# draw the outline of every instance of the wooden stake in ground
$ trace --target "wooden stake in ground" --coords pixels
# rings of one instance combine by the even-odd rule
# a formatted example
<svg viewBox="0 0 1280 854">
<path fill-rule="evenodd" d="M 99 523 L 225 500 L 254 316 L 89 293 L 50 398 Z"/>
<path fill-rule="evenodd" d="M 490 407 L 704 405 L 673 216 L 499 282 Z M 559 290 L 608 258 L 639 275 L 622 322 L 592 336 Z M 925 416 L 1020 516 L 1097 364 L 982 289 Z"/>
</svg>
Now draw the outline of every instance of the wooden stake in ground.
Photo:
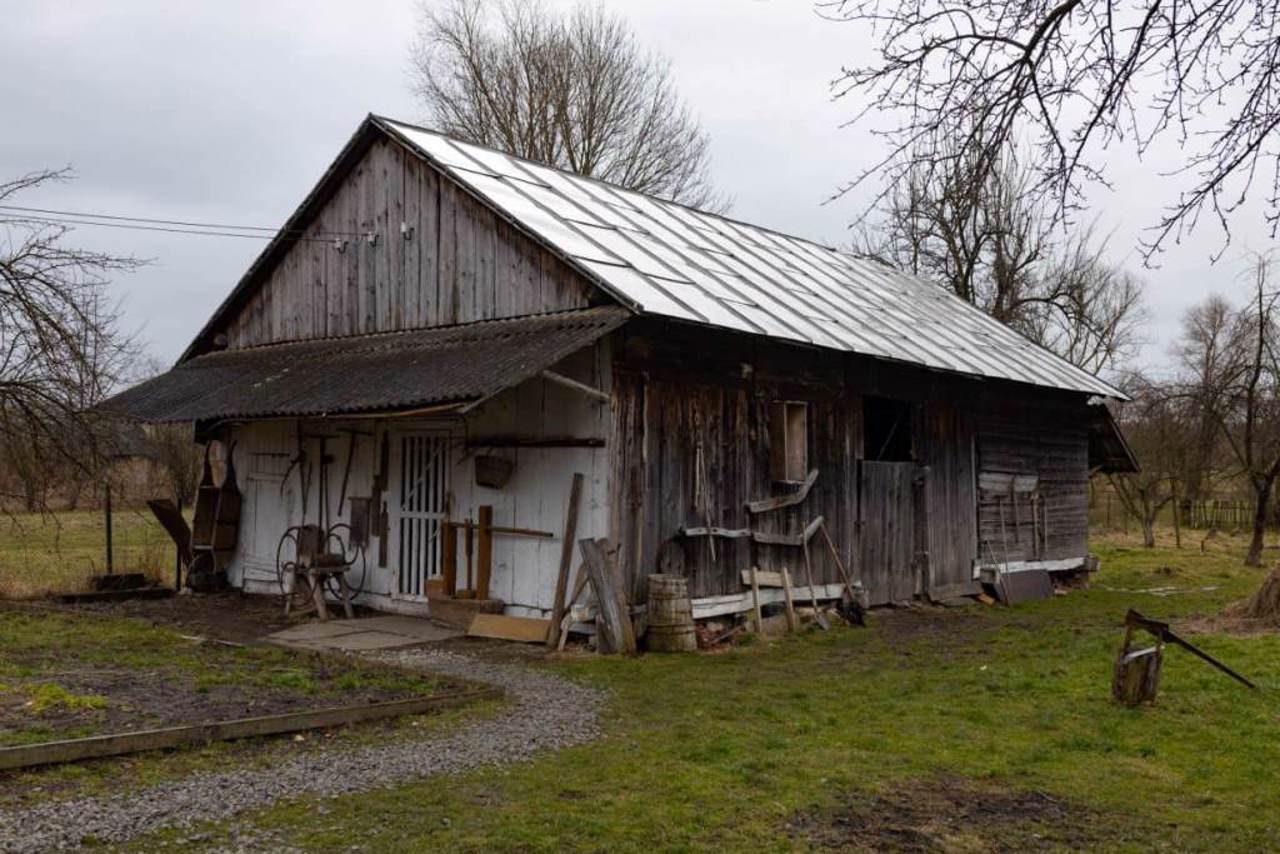
<svg viewBox="0 0 1280 854">
<path fill-rule="evenodd" d="M 563 536 L 562 549 L 553 603 L 552 627 L 547 639 L 548 646 L 558 647 L 561 633 L 561 623 L 564 617 L 565 607 L 564 600 L 568 585 L 582 489 L 584 478 L 583 473 L 574 473 L 572 480 Z"/>
<path fill-rule="evenodd" d="M 783 587 L 785 602 L 785 612 L 789 632 L 795 632 L 798 627 L 798 622 L 793 600 L 791 579 L 788 568 L 783 568 L 781 572 L 782 574 Z"/>
<path fill-rule="evenodd" d="M 753 600 L 755 624 L 757 633 L 764 635 L 762 611 L 759 592 L 758 573 L 758 568 L 754 565 L 751 566 L 750 573 L 752 594 Z"/>
<path fill-rule="evenodd" d="M 813 608 L 815 621 L 820 628 L 825 631 L 829 629 L 829 625 L 821 612 L 817 596 L 817 592 L 816 585 L 813 574 L 808 543 L 803 544 L 803 553 L 808 585 L 810 589 L 812 606 Z"/>
</svg>

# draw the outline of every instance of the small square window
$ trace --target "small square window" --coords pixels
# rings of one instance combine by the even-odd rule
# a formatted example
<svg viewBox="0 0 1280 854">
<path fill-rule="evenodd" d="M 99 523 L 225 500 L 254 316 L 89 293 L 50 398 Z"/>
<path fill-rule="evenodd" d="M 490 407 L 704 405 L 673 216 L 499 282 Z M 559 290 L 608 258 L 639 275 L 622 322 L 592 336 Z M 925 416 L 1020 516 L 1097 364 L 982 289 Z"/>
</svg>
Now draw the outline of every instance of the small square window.
<svg viewBox="0 0 1280 854">
<path fill-rule="evenodd" d="M 803 482 L 808 474 L 807 439 L 807 403 L 780 401 L 770 405 L 771 477 L 774 481 L 787 482 Z"/>
</svg>

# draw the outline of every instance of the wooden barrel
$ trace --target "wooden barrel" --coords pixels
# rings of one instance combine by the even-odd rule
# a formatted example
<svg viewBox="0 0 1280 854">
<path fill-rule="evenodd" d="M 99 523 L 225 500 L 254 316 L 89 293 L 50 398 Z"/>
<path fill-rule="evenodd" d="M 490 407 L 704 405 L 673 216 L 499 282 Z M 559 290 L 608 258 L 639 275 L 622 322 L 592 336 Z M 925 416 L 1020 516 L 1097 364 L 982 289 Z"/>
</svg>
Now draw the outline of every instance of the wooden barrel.
<svg viewBox="0 0 1280 854">
<path fill-rule="evenodd" d="M 662 652 L 694 651 L 697 647 L 691 601 L 688 595 L 687 582 L 683 576 L 671 574 L 650 574 L 648 579 L 647 621 L 646 640 L 649 651 Z"/>
</svg>

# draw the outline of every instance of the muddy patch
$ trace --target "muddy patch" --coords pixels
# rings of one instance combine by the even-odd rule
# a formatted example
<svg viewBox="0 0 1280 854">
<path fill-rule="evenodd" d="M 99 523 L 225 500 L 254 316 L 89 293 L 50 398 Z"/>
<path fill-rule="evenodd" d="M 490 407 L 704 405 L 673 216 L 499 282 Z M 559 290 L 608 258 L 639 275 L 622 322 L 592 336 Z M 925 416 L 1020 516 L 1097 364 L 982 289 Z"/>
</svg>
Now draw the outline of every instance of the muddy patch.
<svg viewBox="0 0 1280 854">
<path fill-rule="evenodd" d="M 940 777 L 925 781 L 913 781 L 883 794 L 855 793 L 833 809 L 804 813 L 788 823 L 792 836 L 815 849 L 841 851 L 951 852 L 1004 852 L 1092 848 L 1100 839 L 1097 816 L 1090 810 L 1040 792 L 981 787 L 961 777 Z"/>
</svg>

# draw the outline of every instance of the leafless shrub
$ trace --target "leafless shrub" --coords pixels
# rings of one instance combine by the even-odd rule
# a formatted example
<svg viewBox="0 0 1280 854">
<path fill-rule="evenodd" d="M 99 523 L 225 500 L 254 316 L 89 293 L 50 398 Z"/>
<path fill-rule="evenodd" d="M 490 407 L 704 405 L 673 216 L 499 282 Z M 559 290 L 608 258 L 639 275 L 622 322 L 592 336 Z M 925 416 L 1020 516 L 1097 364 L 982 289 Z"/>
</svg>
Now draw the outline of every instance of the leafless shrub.
<svg viewBox="0 0 1280 854">
<path fill-rule="evenodd" d="M 442 5 L 420 5 L 420 30 L 409 56 L 414 89 L 428 110 L 430 122 L 440 130 L 463 139 L 695 207 L 724 206 L 709 184 L 709 139 L 674 88 L 667 60 L 643 50 L 625 22 L 594 5 L 580 4 L 565 16 L 552 15 L 536 0 L 452 0 Z"/>
<path fill-rule="evenodd" d="M 19 474 L 22 501 L 28 510 L 42 509 L 51 480 L 70 471 L 80 475 L 93 474 L 98 463 L 99 425 L 88 410 L 109 393 L 131 361 L 133 344 L 119 329 L 117 312 L 104 293 L 110 274 L 134 269 L 140 261 L 70 247 L 65 239 L 70 229 L 64 226 L 0 215 L 0 457 Z M 0 184 L 0 205 L 22 192 L 68 177 L 65 170 L 36 172 Z"/>
</svg>

